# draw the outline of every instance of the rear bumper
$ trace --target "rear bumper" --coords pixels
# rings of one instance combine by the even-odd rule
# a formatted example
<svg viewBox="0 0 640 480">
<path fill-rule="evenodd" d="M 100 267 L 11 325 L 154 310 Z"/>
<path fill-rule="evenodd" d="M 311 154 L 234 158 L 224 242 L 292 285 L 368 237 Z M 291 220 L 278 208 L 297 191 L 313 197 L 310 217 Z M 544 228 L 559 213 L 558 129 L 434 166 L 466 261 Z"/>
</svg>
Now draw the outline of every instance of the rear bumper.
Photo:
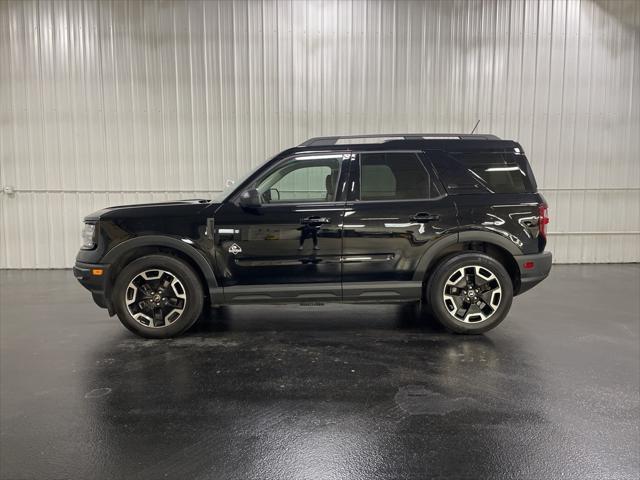
<svg viewBox="0 0 640 480">
<path fill-rule="evenodd" d="M 514 256 L 520 272 L 520 285 L 515 294 L 517 295 L 525 292 L 529 290 L 545 279 L 549 274 L 552 263 L 552 253 L 547 251 L 538 254 Z"/>
<path fill-rule="evenodd" d="M 113 315 L 113 310 L 109 298 L 109 293 L 110 285 L 108 280 L 109 276 L 108 274 L 110 265 L 104 264 L 92 264 L 80 262 L 76 262 L 72 272 L 81 285 L 91 292 L 94 301 L 99 307 L 108 309 L 110 315 Z M 97 275 L 95 270 L 101 270 L 103 274 Z"/>
</svg>

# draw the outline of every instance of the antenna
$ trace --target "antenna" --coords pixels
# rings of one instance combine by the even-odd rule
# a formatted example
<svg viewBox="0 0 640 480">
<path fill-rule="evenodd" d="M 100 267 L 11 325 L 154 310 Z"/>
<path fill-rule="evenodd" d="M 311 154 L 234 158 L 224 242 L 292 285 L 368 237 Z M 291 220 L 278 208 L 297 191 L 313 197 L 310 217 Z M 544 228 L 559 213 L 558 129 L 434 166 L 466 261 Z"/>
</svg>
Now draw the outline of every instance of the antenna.
<svg viewBox="0 0 640 480">
<path fill-rule="evenodd" d="M 473 134 L 478 126 L 480 122 L 480 120 L 479 118 L 475 125 L 470 134 Z"/>
</svg>

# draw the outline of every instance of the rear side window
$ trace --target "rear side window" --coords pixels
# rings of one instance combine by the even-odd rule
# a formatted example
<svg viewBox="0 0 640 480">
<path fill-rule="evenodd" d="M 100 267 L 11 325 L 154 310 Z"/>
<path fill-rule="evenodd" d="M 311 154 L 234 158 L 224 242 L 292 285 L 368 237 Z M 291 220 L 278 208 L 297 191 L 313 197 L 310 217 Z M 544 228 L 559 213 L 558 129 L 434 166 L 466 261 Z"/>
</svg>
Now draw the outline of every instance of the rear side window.
<svg viewBox="0 0 640 480">
<path fill-rule="evenodd" d="M 469 182 L 495 193 L 530 193 L 535 192 L 536 188 L 527 160 L 524 156 L 503 152 L 466 152 L 462 153 L 449 153 L 450 157 L 458 163 L 458 172 L 467 177 Z"/>
<path fill-rule="evenodd" d="M 409 152 L 386 152 L 384 153 L 366 153 L 360 154 L 360 192 L 359 199 L 364 201 L 381 200 L 397 200 L 426 199 L 436 197 L 441 194 L 432 182 L 429 174 L 416 154 Z"/>
</svg>

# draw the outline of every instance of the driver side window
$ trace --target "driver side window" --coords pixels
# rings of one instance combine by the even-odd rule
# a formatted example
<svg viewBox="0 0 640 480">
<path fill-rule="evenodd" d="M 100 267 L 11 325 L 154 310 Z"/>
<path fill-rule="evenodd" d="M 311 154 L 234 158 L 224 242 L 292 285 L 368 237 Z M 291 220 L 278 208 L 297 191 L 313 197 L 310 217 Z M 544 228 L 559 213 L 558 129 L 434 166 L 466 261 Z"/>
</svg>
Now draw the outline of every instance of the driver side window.
<svg viewBox="0 0 640 480">
<path fill-rule="evenodd" d="M 342 155 L 303 156 L 293 157 L 284 161 L 256 183 L 255 188 L 259 191 L 261 202 L 266 204 L 315 202 L 334 201 L 335 199 Z"/>
</svg>

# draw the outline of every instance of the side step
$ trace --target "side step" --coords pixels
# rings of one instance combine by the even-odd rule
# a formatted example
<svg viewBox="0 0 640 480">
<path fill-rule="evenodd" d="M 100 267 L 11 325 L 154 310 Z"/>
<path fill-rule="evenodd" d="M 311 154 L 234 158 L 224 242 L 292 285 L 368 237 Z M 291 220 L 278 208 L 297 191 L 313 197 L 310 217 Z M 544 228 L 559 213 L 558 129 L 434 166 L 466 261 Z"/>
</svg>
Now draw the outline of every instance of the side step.
<svg viewBox="0 0 640 480">
<path fill-rule="evenodd" d="M 223 287 L 223 300 L 218 293 L 215 303 L 226 304 L 287 304 L 320 305 L 326 303 L 344 302 L 349 303 L 399 303 L 421 300 L 422 282 L 412 281 L 395 281 L 393 282 L 359 282 L 342 284 L 338 283 L 288 284 L 239 286 Z"/>
</svg>

